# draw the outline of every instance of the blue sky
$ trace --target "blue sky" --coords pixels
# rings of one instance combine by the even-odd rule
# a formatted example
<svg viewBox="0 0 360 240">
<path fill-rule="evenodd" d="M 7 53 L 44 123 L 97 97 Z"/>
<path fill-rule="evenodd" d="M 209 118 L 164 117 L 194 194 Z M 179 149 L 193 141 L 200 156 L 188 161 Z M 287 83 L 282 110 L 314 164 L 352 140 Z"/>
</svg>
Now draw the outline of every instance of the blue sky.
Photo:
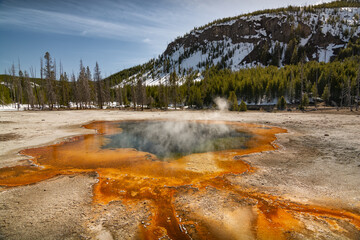
<svg viewBox="0 0 360 240">
<path fill-rule="evenodd" d="M 104 76 L 107 76 L 128 67 L 144 63 L 150 59 L 156 57 L 164 51 L 167 45 L 178 36 L 182 36 L 197 26 L 201 26 L 215 19 L 237 15 L 267 8 L 274 8 L 291 5 L 302 5 L 315 4 L 327 1 L 315 0 L 261 0 L 257 1 L 241 0 L 183 0 L 179 1 L 171 0 L 104 0 L 100 1 L 92 0 L 64 0 L 60 1 L 52 0 L 0 0 L 0 73 L 4 73 L 13 64 L 18 65 L 19 60 L 22 70 L 28 70 L 31 66 L 35 68 L 39 77 L 40 59 L 46 51 L 50 52 L 51 56 L 56 59 L 57 64 L 62 63 L 65 72 L 77 74 L 80 60 L 92 70 L 97 60 Z"/>
</svg>

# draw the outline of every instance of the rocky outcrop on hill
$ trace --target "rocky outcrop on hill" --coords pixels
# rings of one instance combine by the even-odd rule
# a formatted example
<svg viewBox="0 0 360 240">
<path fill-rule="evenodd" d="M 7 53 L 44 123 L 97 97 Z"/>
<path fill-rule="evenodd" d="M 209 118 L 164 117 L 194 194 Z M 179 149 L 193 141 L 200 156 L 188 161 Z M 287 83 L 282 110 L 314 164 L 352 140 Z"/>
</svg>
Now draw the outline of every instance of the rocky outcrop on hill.
<svg viewBox="0 0 360 240">
<path fill-rule="evenodd" d="M 350 39 L 357 39 L 360 33 L 359 22 L 360 8 L 331 8 L 306 10 L 301 9 L 296 11 L 283 11 L 253 15 L 241 16 L 235 19 L 212 24 L 204 28 L 196 29 L 170 43 L 162 56 L 162 61 L 169 60 L 171 67 L 176 66 L 181 69 L 203 69 L 207 66 L 220 64 L 220 66 L 235 70 L 256 65 L 274 65 L 281 66 L 292 63 L 296 63 L 303 59 L 307 61 L 314 60 L 328 62 L 335 58 L 340 49 L 344 48 Z"/>
<path fill-rule="evenodd" d="M 217 20 L 202 27 L 196 28 L 189 33 L 179 37 L 168 45 L 165 51 L 158 57 L 141 66 L 136 67 L 142 70 L 134 72 L 135 68 L 123 75 L 119 72 L 112 77 L 123 79 L 122 75 L 129 76 L 125 82 L 133 81 L 131 79 L 140 78 L 148 85 L 156 85 L 170 81 L 170 73 L 176 71 L 183 81 L 190 73 L 196 82 L 202 79 L 201 72 L 207 68 L 213 66 L 230 69 L 234 71 L 257 66 L 272 66 L 282 67 L 289 64 L 296 64 L 309 61 L 328 62 L 335 60 L 342 50 L 347 47 L 350 41 L 355 42 L 360 37 L 360 4 L 339 1 L 332 3 L 303 7 L 292 7 L 262 11 L 230 18 Z"/>
</svg>

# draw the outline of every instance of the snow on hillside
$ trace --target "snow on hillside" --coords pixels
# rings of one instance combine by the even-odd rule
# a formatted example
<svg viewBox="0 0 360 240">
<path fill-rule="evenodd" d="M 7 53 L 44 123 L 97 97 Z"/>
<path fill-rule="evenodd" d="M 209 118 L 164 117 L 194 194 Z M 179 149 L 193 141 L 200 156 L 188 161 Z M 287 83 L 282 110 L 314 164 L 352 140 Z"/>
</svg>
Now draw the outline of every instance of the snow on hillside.
<svg viewBox="0 0 360 240">
<path fill-rule="evenodd" d="M 340 49 L 346 47 L 351 36 L 360 37 L 360 8 L 327 8 L 325 9 L 314 9 L 310 11 L 296 11 L 278 12 L 255 15 L 244 16 L 225 22 L 214 24 L 201 29 L 196 29 L 181 38 L 177 38 L 174 42 L 170 43 L 166 51 L 157 59 L 157 63 L 151 72 L 144 73 L 141 77 L 147 85 L 155 85 L 168 83 L 170 72 L 176 71 L 181 81 L 184 82 L 186 73 L 191 72 L 201 72 L 212 65 L 216 65 L 236 71 L 245 68 L 265 65 L 259 58 L 263 45 L 268 45 L 268 53 L 273 55 L 277 45 L 280 49 L 278 67 L 286 65 L 286 50 L 289 46 L 292 34 L 298 34 L 296 45 L 307 49 L 306 61 L 314 60 L 322 62 L 329 62 L 336 56 Z M 201 80 L 203 76 L 199 73 L 195 80 Z M 134 74 L 128 81 L 139 77 Z M 168 65 L 166 71 L 166 60 Z M 301 33 L 297 33 L 298 28 Z"/>
<path fill-rule="evenodd" d="M 224 35 L 222 41 L 204 41 L 203 45 L 189 56 L 185 57 L 180 63 L 179 58 L 192 47 L 179 46 L 168 56 L 175 65 L 180 65 L 180 69 L 186 69 L 203 70 L 205 65 L 200 66 L 199 63 L 207 62 L 214 65 L 219 63 L 224 55 L 232 51 L 235 51 L 230 58 L 226 60 L 227 65 L 233 70 L 238 70 L 247 66 L 250 61 L 244 61 L 245 57 L 250 54 L 256 44 L 253 40 L 259 41 L 263 40 L 268 41 L 273 36 L 268 36 L 269 29 L 266 29 L 260 22 L 265 18 L 279 19 L 279 25 L 288 21 L 290 15 L 294 17 L 293 25 L 295 29 L 300 22 L 305 24 L 311 28 L 311 33 L 306 37 L 301 39 L 299 45 L 306 46 L 309 42 L 319 31 L 318 26 L 320 25 L 321 32 L 324 36 L 329 35 L 337 37 L 343 42 L 347 42 L 352 35 L 359 36 L 360 34 L 359 22 L 360 8 L 342 8 L 338 9 L 324 9 L 318 10 L 314 13 L 306 12 L 274 13 L 262 14 L 254 16 L 243 16 L 238 19 L 255 25 L 259 29 L 255 29 L 256 34 L 243 35 L 241 38 L 245 40 L 240 43 L 233 43 L 231 39 Z M 345 44 L 336 44 L 330 43 L 325 47 L 319 47 L 315 56 L 319 56 L 320 61 L 328 62 L 333 55 L 334 49 L 345 46 Z M 236 25 L 238 20 L 231 20 L 231 21 L 210 26 L 202 30 L 194 30 L 189 34 L 200 39 L 202 33 L 212 28 L 227 25 Z M 220 44 L 223 45 L 220 56 L 214 56 L 211 51 Z M 272 49 L 276 43 L 272 40 Z M 284 46 L 288 43 L 279 42 Z M 241 25 L 239 30 L 241 33 Z"/>
</svg>

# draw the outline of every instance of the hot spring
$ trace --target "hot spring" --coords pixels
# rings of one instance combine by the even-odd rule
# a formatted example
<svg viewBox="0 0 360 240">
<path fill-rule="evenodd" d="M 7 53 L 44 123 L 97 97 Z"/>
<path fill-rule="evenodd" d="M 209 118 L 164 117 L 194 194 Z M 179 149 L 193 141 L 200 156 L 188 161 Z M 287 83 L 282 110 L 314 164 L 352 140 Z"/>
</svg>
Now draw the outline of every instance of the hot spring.
<svg viewBox="0 0 360 240">
<path fill-rule="evenodd" d="M 122 122 L 117 126 L 123 131 L 106 137 L 111 140 L 100 148 L 105 149 L 132 148 L 139 151 L 146 152 L 153 154 L 159 159 L 165 159 L 169 160 L 178 158 L 195 153 L 200 153 L 220 151 L 231 149 L 242 149 L 246 148 L 245 143 L 252 135 L 236 130 L 235 126 L 220 124 L 210 124 L 195 122 L 147 121 L 130 121 Z"/>
<path fill-rule="evenodd" d="M 256 169 L 246 162 L 241 160 L 241 156 L 260 152 L 274 150 L 278 147 L 274 143 L 276 134 L 287 132 L 283 129 L 253 124 L 247 124 L 236 122 L 208 121 L 187 121 L 147 120 L 145 121 L 95 122 L 83 126 L 89 129 L 95 129 L 98 133 L 75 137 L 53 145 L 23 150 L 21 153 L 32 157 L 30 166 L 0 168 L 0 185 L 6 187 L 22 186 L 35 183 L 62 175 L 72 175 L 82 173 L 95 172 L 98 181 L 93 188 L 93 203 L 103 205 L 113 202 L 121 202 L 121 204 L 132 206 L 137 203 L 145 201 L 150 203 L 150 217 L 145 221 L 138 224 L 143 239 L 158 239 L 162 238 L 179 239 L 210 239 L 223 239 L 230 235 L 223 236 L 220 230 L 212 229 L 202 220 L 176 207 L 175 201 L 181 191 L 195 191 L 200 194 L 206 191 L 210 187 L 237 197 L 242 201 L 244 211 L 251 212 L 252 217 L 243 221 L 248 221 L 248 234 L 258 239 L 285 239 L 288 231 L 301 231 L 303 225 L 297 216 L 305 213 L 312 216 L 323 216 L 326 222 L 328 218 L 345 219 L 354 225 L 359 225 L 360 220 L 349 212 L 299 204 L 250 189 L 234 186 L 226 177 L 235 176 L 239 178 L 245 174 L 252 174 Z"/>
</svg>

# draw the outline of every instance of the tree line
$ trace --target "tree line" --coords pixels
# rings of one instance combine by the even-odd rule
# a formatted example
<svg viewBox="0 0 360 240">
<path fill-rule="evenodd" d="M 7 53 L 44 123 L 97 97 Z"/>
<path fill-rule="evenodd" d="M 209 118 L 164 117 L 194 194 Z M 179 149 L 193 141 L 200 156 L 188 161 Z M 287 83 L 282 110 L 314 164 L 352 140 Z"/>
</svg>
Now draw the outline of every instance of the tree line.
<svg viewBox="0 0 360 240">
<path fill-rule="evenodd" d="M 19 65 L 17 70 L 14 64 L 6 71 L 8 74 L 2 75 L 0 79 L 0 104 L 4 105 L 11 103 L 16 103 L 19 109 L 21 104 L 28 104 L 27 109 L 39 109 L 70 108 L 83 109 L 103 106 L 104 102 L 110 101 L 109 87 L 104 85 L 101 75 L 101 72 L 97 61 L 92 75 L 90 68 L 84 66 L 80 59 L 79 72 L 77 76 L 73 73 L 70 75 L 63 71 L 61 62 L 57 72 L 57 65 L 55 60 L 53 60 L 49 52 L 46 52 L 43 58 L 40 59 L 40 78 L 36 78 L 35 70 L 31 67 L 29 71 L 22 70 Z"/>
<path fill-rule="evenodd" d="M 273 9 L 267 9 L 255 11 L 250 13 L 242 14 L 237 16 L 224 18 L 220 19 L 217 19 L 204 25 L 200 27 L 195 27 L 192 31 L 204 30 L 205 29 L 209 27 L 217 24 L 221 24 L 234 20 L 236 20 L 242 17 L 249 17 L 264 14 L 284 13 L 295 12 L 300 12 L 302 11 L 306 13 L 316 13 L 317 10 L 321 11 L 322 9 L 329 8 L 360 7 L 360 2 L 357 0 L 338 0 L 329 2 L 325 3 L 322 3 L 314 5 L 301 6 L 294 6 L 290 5 L 286 7 L 284 7 Z M 186 33 L 185 36 L 187 35 Z"/>
<path fill-rule="evenodd" d="M 140 66 L 122 71 L 114 78 L 102 79 L 100 69 L 97 62 L 93 72 L 80 61 L 78 74 L 69 75 L 62 70 L 61 64 L 58 72 L 56 68 L 56 63 L 51 57 L 49 53 L 45 54 L 40 63 L 41 67 L 40 78 L 36 78 L 32 69 L 28 72 L 19 69 L 17 74 L 14 64 L 9 70 L 9 74 L 2 76 L 0 87 L 0 104 L 14 103 L 19 104 L 27 104 L 29 109 L 82 109 L 112 107 L 123 109 L 130 108 L 136 109 L 153 108 L 167 109 L 169 107 L 177 108 L 187 106 L 191 108 L 213 108 L 215 97 L 222 97 L 228 99 L 232 110 L 239 110 L 238 105 L 242 102 L 242 110 L 246 104 L 272 104 L 279 99 L 284 103 L 297 105 L 301 108 L 307 105 L 311 102 L 316 105 L 319 101 L 323 101 L 327 105 L 342 107 L 343 106 L 359 108 L 360 67 L 360 56 L 346 56 L 350 50 L 345 50 L 337 60 L 329 63 L 311 61 L 306 63 L 301 62 L 280 68 L 274 66 L 258 67 L 233 71 L 216 66 L 209 67 L 201 73 L 201 80 L 199 80 L 197 71 L 184 74 L 180 74 L 174 69 L 166 80 L 159 80 L 157 85 L 147 86 L 144 71 Z M 358 46 L 350 43 L 349 47 L 354 48 L 351 52 L 356 52 Z"/>
</svg>

